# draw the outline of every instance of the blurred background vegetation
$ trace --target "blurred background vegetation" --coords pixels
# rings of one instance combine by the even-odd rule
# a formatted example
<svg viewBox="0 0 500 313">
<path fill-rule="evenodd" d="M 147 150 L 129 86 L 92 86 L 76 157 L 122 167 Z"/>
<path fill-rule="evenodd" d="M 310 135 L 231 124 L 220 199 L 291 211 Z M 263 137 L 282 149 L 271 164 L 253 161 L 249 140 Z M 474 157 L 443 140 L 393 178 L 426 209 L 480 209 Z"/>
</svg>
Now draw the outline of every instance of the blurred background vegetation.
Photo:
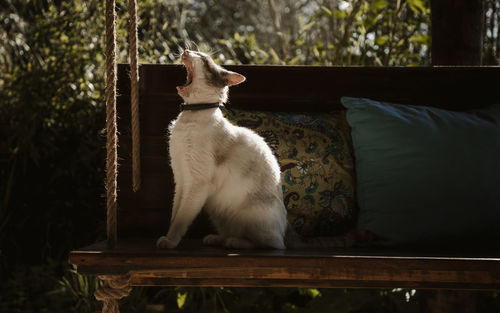
<svg viewBox="0 0 500 313">
<path fill-rule="evenodd" d="M 95 278 L 79 276 L 67 262 L 68 251 L 104 239 L 104 146 L 104 0 L 2 0 L 0 4 L 0 279 L 0 312 L 96 312 L 101 305 L 92 296 L 99 283 Z M 195 48 L 208 52 L 221 64 L 344 65 L 377 66 L 413 66 L 430 64 L 430 0 L 244 0 L 234 1 L 212 0 L 138 0 L 139 18 L 140 60 L 144 63 L 174 63 L 183 48 L 195 44 Z M 161 312 L 164 308 L 177 312 L 418 312 L 419 290 L 393 290 L 190 288 L 135 288 L 131 296 L 122 301 L 122 312 Z M 500 0 L 486 0 L 483 63 L 493 65 L 500 62 Z M 119 61 L 127 62 L 127 27 L 126 1 L 117 1 L 118 11 Z M 481 293 L 480 312 L 498 312 L 500 305 L 499 293 Z"/>
</svg>

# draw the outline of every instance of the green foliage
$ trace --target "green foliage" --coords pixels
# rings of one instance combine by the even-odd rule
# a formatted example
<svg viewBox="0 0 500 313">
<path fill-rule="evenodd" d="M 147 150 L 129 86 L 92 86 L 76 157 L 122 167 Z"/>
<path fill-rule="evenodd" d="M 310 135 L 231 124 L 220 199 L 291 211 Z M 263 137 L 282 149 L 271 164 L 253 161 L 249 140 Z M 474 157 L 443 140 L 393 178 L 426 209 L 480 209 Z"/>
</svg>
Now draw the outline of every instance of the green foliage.
<svg viewBox="0 0 500 313">
<path fill-rule="evenodd" d="M 398 289 L 390 290 L 361 290 L 339 289 L 291 288 L 220 288 L 179 288 L 169 291 L 177 293 L 177 307 L 182 312 L 265 312 L 279 312 L 283 313 L 294 312 L 334 312 L 338 313 L 359 312 L 418 312 L 418 303 L 413 299 L 416 295 L 415 291 Z M 176 308 L 169 307 L 167 302 L 163 302 L 170 312 Z M 161 297 L 156 297 L 156 303 L 162 303 Z"/>
<path fill-rule="evenodd" d="M 97 286 L 96 279 L 81 276 L 76 274 L 73 269 L 68 271 L 68 265 L 48 258 L 47 263 L 26 268 L 20 267 L 13 268 L 10 276 L 1 282 L 0 289 L 0 312 L 7 312 L 11 313 L 24 312 L 69 312 L 88 313 L 95 312 L 100 305 L 93 296 L 93 292 Z M 61 281 L 55 278 L 64 275 Z"/>
<path fill-rule="evenodd" d="M 213 53 L 216 59 L 223 64 L 279 64 L 302 65 L 426 65 L 430 63 L 429 36 L 430 13 L 428 0 L 384 0 L 370 1 L 358 0 L 338 1 L 326 0 L 304 1 L 281 0 L 272 8 L 267 0 L 224 1 L 220 0 L 167 2 L 163 1 L 139 0 L 139 37 L 141 45 L 139 49 L 141 62 L 152 63 L 167 63 L 176 61 L 179 51 L 196 43 L 194 48 Z M 127 33 L 128 25 L 125 3 L 118 2 L 118 22 L 119 58 L 122 62 L 127 62 Z M 277 17 L 279 23 L 273 23 L 273 16 Z"/>
<path fill-rule="evenodd" d="M 65 273 L 63 277 L 58 282 L 61 287 L 53 292 L 58 294 L 64 298 L 70 299 L 74 302 L 71 306 L 74 311 L 83 313 L 86 312 L 94 312 L 98 306 L 98 303 L 94 296 L 94 292 L 103 284 L 98 279 L 92 276 L 83 276 L 78 273 L 75 266 L 71 266 Z"/>
<path fill-rule="evenodd" d="M 423 0 L 407 0 L 407 2 L 411 10 L 415 13 L 421 13 L 426 12 L 426 5 Z"/>
<path fill-rule="evenodd" d="M 88 33 L 86 29 L 102 24 L 100 1 L 75 1 L 58 3 L 47 0 L 25 3 L 21 1 L 9 1 L 10 6 L 4 8 L 1 29 L 6 35 L 2 39 L 4 69 L 0 78 L 1 86 L 0 126 L 2 134 L 9 134 L 0 141 L 1 171 L 2 179 L 0 187 L 0 232 L 1 262 L 6 267 L 14 262 L 37 263 L 48 257 L 62 258 L 69 248 L 96 239 L 103 230 L 102 198 L 101 200 L 104 157 L 102 127 L 104 123 L 103 109 L 102 40 L 93 33 Z M 19 21 L 15 24 L 9 23 L 10 19 Z"/>
</svg>

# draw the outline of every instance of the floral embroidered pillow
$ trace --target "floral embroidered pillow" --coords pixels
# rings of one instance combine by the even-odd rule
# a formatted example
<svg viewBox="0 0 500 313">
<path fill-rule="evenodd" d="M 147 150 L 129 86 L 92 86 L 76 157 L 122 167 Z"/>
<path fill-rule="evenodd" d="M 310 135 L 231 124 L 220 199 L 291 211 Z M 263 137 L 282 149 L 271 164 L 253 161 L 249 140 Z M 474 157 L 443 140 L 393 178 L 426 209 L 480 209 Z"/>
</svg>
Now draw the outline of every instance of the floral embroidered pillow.
<svg viewBox="0 0 500 313">
<path fill-rule="evenodd" d="M 340 234 L 354 227 L 357 212 L 356 208 L 354 191 L 355 185 L 354 165 L 350 129 L 347 123 L 344 111 L 330 113 L 308 114 L 263 112 L 247 111 L 223 108 L 224 115 L 236 125 L 252 129 L 264 138 L 271 148 L 278 159 L 281 169 L 284 200 L 288 213 L 288 220 L 298 233 L 304 236 L 330 236 Z"/>
</svg>

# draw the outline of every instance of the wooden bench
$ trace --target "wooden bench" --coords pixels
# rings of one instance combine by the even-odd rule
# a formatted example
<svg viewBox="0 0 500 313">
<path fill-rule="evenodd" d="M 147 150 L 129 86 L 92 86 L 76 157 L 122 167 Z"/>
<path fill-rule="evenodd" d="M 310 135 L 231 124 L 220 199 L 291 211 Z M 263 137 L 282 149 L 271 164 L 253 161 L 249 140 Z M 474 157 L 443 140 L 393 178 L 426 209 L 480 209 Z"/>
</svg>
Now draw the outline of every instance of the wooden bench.
<svg viewBox="0 0 500 313">
<path fill-rule="evenodd" d="M 475 249 L 450 249 L 418 250 L 410 249 L 354 248 L 319 250 L 257 250 L 245 251 L 203 247 L 199 238 L 207 231 L 207 219 L 202 217 L 193 224 L 188 238 L 175 250 L 158 250 L 155 246 L 156 237 L 166 233 L 169 224 L 173 187 L 172 173 L 168 161 L 166 129 L 170 121 L 177 116 L 181 100 L 174 87 L 185 82 L 185 72 L 182 66 L 170 65 L 141 65 L 140 70 L 140 85 L 142 188 L 134 193 L 131 186 L 130 85 L 128 78 L 128 65 L 119 65 L 117 99 L 119 141 L 118 245 L 113 249 L 108 249 L 104 241 L 70 253 L 70 263 L 77 264 L 79 273 L 93 275 L 128 275 L 128 284 L 135 286 L 167 285 L 176 286 L 276 286 L 345 287 L 392 287 L 470 289 L 500 289 L 500 244 L 491 242 Z M 500 67 L 426 67 L 422 68 L 310 67 L 251 66 L 232 66 L 228 69 L 243 73 L 247 78 L 245 84 L 231 88 L 229 107 L 249 110 L 303 112 L 324 112 L 341 109 L 340 96 L 363 97 L 406 104 L 428 105 L 455 110 L 469 109 L 500 102 L 499 89 Z"/>
</svg>

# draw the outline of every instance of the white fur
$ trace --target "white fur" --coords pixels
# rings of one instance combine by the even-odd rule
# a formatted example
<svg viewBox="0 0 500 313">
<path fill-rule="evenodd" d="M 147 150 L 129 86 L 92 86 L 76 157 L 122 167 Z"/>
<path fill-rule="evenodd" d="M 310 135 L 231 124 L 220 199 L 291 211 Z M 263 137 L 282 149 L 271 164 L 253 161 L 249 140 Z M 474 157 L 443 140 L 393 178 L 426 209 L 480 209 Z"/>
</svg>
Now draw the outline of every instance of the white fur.
<svg viewBox="0 0 500 313">
<path fill-rule="evenodd" d="M 157 246 L 163 248 L 175 248 L 200 210 L 205 207 L 218 233 L 204 237 L 204 244 L 223 245 L 230 248 L 246 248 L 263 247 L 285 249 L 284 238 L 287 226 L 286 211 L 283 201 L 279 165 L 271 150 L 262 138 L 251 130 L 233 125 L 224 117 L 218 108 L 198 111 L 183 111 L 170 126 L 170 154 L 175 183 L 175 193 L 170 226 L 168 234 L 158 239 Z M 227 87 L 215 88 L 205 81 L 202 65 L 195 55 L 184 52 L 183 56 L 186 66 L 193 66 L 193 82 L 185 87 L 178 87 L 179 93 L 184 99 L 186 104 L 210 102 L 225 102 L 227 97 Z M 235 73 L 241 77 L 232 76 L 239 81 L 243 81 L 244 77 Z"/>
</svg>

